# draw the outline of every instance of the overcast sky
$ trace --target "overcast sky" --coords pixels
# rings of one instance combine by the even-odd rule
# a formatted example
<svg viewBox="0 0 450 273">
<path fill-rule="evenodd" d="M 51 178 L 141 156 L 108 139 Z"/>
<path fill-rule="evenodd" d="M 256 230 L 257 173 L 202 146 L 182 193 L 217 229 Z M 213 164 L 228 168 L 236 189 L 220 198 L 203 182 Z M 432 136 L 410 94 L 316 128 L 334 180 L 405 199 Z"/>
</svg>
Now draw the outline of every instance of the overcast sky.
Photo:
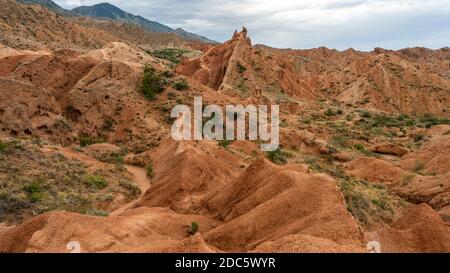
<svg viewBox="0 0 450 273">
<path fill-rule="evenodd" d="M 128 12 L 162 23 L 174 28 L 178 27 L 220 41 L 228 40 L 235 29 L 246 26 L 253 43 L 259 43 L 281 48 L 309 48 L 323 46 L 343 50 L 351 47 L 362 50 L 371 50 L 375 47 L 394 49 L 416 46 L 438 48 L 450 46 L 450 0 L 226 0 L 110 0 L 109 2 Z M 106 1 L 84 0 L 55 0 L 60 6 L 70 9 L 82 5 L 90 5 Z"/>
</svg>

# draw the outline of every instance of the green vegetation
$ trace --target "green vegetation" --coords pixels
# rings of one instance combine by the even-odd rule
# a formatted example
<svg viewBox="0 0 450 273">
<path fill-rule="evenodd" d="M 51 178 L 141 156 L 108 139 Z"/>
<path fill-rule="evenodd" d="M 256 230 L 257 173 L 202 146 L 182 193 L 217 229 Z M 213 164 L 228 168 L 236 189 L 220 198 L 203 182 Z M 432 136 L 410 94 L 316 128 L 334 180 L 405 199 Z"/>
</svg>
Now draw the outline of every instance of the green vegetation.
<svg viewBox="0 0 450 273">
<path fill-rule="evenodd" d="M 100 209 L 112 201 L 117 194 L 121 194 L 134 199 L 139 193 L 139 189 L 130 183 L 124 182 L 130 178 L 120 165 L 112 165 L 107 169 L 91 173 L 86 165 L 77 160 L 68 158 L 59 153 L 44 153 L 38 148 L 39 142 L 32 140 L 9 140 L 4 142 L 8 147 L 8 153 L 0 153 L 0 222 L 13 223 L 21 223 L 24 219 L 47 212 L 55 210 L 61 210 L 85 214 L 103 216 L 108 214 Z"/>
<path fill-rule="evenodd" d="M 106 118 L 108 119 L 105 119 L 103 125 L 102 124 L 102 129 L 106 131 L 112 131 L 114 127 L 115 123 L 116 122 L 112 119 L 110 118 Z"/>
<path fill-rule="evenodd" d="M 189 89 L 189 85 L 187 81 L 184 79 L 182 79 L 178 81 L 173 84 L 173 88 L 179 91 L 185 90 Z"/>
<path fill-rule="evenodd" d="M 340 109 L 336 110 L 334 110 L 330 108 L 328 108 L 324 113 L 324 115 L 329 117 L 338 115 L 342 115 L 343 113 L 344 112 Z"/>
<path fill-rule="evenodd" d="M 149 178 L 153 178 L 154 176 L 154 172 L 152 163 L 148 163 L 146 166 L 147 176 Z"/>
<path fill-rule="evenodd" d="M 423 140 L 425 137 L 423 134 L 415 134 L 413 138 L 415 142 L 419 142 Z"/>
<path fill-rule="evenodd" d="M 414 174 L 408 174 L 410 175 L 405 175 L 402 179 L 401 185 L 403 186 L 407 186 L 408 185 L 414 180 L 415 176 Z"/>
<path fill-rule="evenodd" d="M 141 194 L 141 189 L 132 183 L 128 181 L 122 181 L 118 184 L 123 188 L 126 189 L 129 193 L 129 197 L 133 199 L 137 197 Z"/>
<path fill-rule="evenodd" d="M 247 68 L 240 63 L 238 61 L 237 66 L 237 68 L 239 73 L 242 74 L 245 72 L 246 72 Z"/>
<path fill-rule="evenodd" d="M 108 186 L 108 182 L 101 176 L 97 175 L 87 175 L 85 178 L 85 183 L 89 186 L 98 189 L 102 189 Z"/>
<path fill-rule="evenodd" d="M 180 49 L 172 48 L 165 48 L 167 49 L 157 50 L 156 50 L 150 53 L 152 55 L 157 58 L 164 59 L 169 61 L 175 64 L 179 64 L 181 59 L 185 53 L 189 52 L 188 51 Z"/>
<path fill-rule="evenodd" d="M 9 149 L 9 145 L 1 140 L 0 141 L 0 154 L 7 153 Z"/>
<path fill-rule="evenodd" d="M 94 208 L 91 209 L 86 212 L 87 215 L 103 217 L 107 217 L 109 214 L 109 212 L 104 211 L 100 209 Z"/>
<path fill-rule="evenodd" d="M 224 148 L 228 148 L 228 146 L 233 142 L 230 140 L 219 140 L 218 142 L 219 146 L 223 147 Z"/>
<path fill-rule="evenodd" d="M 349 145 L 349 140 L 347 136 L 343 135 L 336 135 L 332 138 L 331 143 L 335 146 L 341 148 L 347 148 Z"/>
<path fill-rule="evenodd" d="M 330 163 L 326 156 L 321 157 L 317 156 L 306 155 L 303 159 L 303 163 L 310 165 L 311 170 L 317 173 L 325 173 L 333 177 L 338 181 L 340 189 L 344 196 L 347 209 L 362 225 L 367 225 L 373 222 L 384 222 L 388 223 L 394 219 L 394 213 L 396 208 L 402 205 L 400 198 L 390 195 L 382 185 L 374 184 L 368 182 L 354 177 L 349 176 L 345 173 L 343 168 L 337 165 Z"/>
<path fill-rule="evenodd" d="M 352 121 L 354 118 L 354 116 L 349 114 L 350 115 L 346 115 L 345 119 L 348 121 Z"/>
<path fill-rule="evenodd" d="M 432 116 L 428 114 L 422 117 L 416 118 L 411 117 L 405 114 L 401 114 L 397 116 L 392 115 L 380 114 L 373 114 L 373 115 L 369 113 L 369 116 L 366 116 L 367 120 L 363 121 L 361 125 L 365 127 L 381 127 L 394 128 L 411 127 L 415 127 L 429 128 L 436 125 L 443 124 L 450 124 L 450 119 L 444 118 L 437 118 Z"/>
<path fill-rule="evenodd" d="M 151 100 L 155 99 L 156 95 L 161 93 L 165 90 L 165 86 L 167 82 L 165 78 L 159 74 L 158 74 L 154 68 L 147 66 L 145 66 L 144 71 L 144 76 L 141 85 L 141 91 L 144 95 L 146 98 Z"/>
<path fill-rule="evenodd" d="M 44 197 L 44 189 L 41 181 L 34 181 L 28 184 L 23 187 L 23 191 L 25 191 L 28 195 L 29 198 L 33 203 L 41 201 Z"/>
<path fill-rule="evenodd" d="M 1 140 L 0 141 L 0 155 L 5 154 L 11 153 L 12 152 L 16 149 L 21 149 L 21 145 L 19 141 L 15 140 L 5 142 Z"/>
<path fill-rule="evenodd" d="M 90 136 L 82 134 L 78 136 L 78 140 L 80 144 L 80 146 L 84 147 L 87 146 L 98 143 L 103 143 L 106 141 L 102 138 L 94 138 Z"/>
<path fill-rule="evenodd" d="M 190 232 L 188 232 L 192 235 L 196 234 L 199 230 L 199 224 L 197 222 L 193 221 L 191 224 L 190 228 Z"/>
<path fill-rule="evenodd" d="M 172 100 L 176 98 L 176 94 L 173 92 L 169 92 L 167 95 L 167 96 L 169 100 Z"/>
<path fill-rule="evenodd" d="M 413 169 L 414 172 L 419 173 L 425 168 L 425 163 L 421 161 L 417 161 L 415 164 L 414 168 Z"/>
<path fill-rule="evenodd" d="M 287 163 L 287 156 L 289 155 L 280 148 L 276 149 L 278 150 L 268 152 L 266 153 L 266 157 L 271 161 L 276 164 L 283 164 Z"/>
<path fill-rule="evenodd" d="M 394 218 L 394 208 L 402 205 L 401 201 L 396 197 L 389 195 L 382 185 L 372 184 L 367 181 L 349 178 L 340 182 L 339 186 L 344 196 L 348 211 L 362 224 L 367 225 L 373 222 L 377 222 L 378 223 L 383 222 L 390 223 Z"/>
</svg>

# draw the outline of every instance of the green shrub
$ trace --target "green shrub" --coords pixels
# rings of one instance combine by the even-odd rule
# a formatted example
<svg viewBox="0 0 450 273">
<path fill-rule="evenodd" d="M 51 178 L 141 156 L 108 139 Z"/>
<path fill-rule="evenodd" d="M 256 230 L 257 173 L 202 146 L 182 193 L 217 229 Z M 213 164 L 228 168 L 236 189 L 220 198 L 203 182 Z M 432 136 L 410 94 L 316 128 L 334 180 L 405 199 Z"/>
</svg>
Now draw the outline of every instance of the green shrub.
<svg viewBox="0 0 450 273">
<path fill-rule="evenodd" d="M 230 140 L 219 140 L 218 142 L 219 146 L 224 147 L 222 148 L 226 148 L 233 142 Z"/>
<path fill-rule="evenodd" d="M 414 169 L 413 167 L 413 171 L 417 173 L 421 171 L 425 168 L 425 163 L 421 161 L 417 161 L 415 164 Z"/>
<path fill-rule="evenodd" d="M 277 150 L 268 152 L 266 154 L 267 158 L 271 161 L 276 164 L 284 164 L 287 162 L 287 158 L 285 157 L 288 155 L 279 148 Z"/>
<path fill-rule="evenodd" d="M 9 145 L 0 140 L 0 154 L 7 153 L 9 149 Z"/>
<path fill-rule="evenodd" d="M 34 193 L 41 192 L 43 188 L 40 182 L 38 181 L 34 181 L 30 183 L 29 183 L 24 186 L 23 185 L 23 190 L 28 193 L 30 194 Z"/>
<path fill-rule="evenodd" d="M 414 140 L 415 142 L 419 142 L 423 140 L 425 137 L 423 134 L 418 134 L 414 135 Z"/>
<path fill-rule="evenodd" d="M 153 178 L 154 176 L 154 172 L 152 163 L 148 163 L 146 167 L 147 175 L 148 178 Z"/>
<path fill-rule="evenodd" d="M 158 58 L 167 60 L 175 64 L 178 64 L 183 56 L 183 55 L 188 51 L 179 49 L 171 48 L 166 48 L 168 49 L 157 50 L 152 52 L 151 55 Z"/>
<path fill-rule="evenodd" d="M 356 150 L 361 151 L 365 151 L 366 149 L 364 145 L 360 144 L 355 144 L 354 146 Z"/>
<path fill-rule="evenodd" d="M 176 98 L 176 94 L 174 92 L 170 92 L 166 95 L 169 97 L 167 98 L 171 100 Z"/>
<path fill-rule="evenodd" d="M 102 189 L 108 186 L 108 182 L 101 176 L 97 175 L 87 175 L 85 178 L 85 182 L 88 186 L 99 189 Z"/>
<path fill-rule="evenodd" d="M 390 210 L 392 209 L 386 200 L 380 199 L 372 199 L 372 203 L 384 210 Z"/>
<path fill-rule="evenodd" d="M 237 65 L 238 71 L 240 74 L 244 74 L 242 73 L 246 72 L 247 68 L 240 63 L 238 61 Z"/>
<path fill-rule="evenodd" d="M 360 192 L 355 189 L 355 185 L 348 181 L 344 181 L 339 185 L 342 192 L 344 196 L 348 211 L 356 218 L 363 223 L 368 223 L 367 211 L 369 208 L 369 201 L 366 196 L 365 196 Z"/>
<path fill-rule="evenodd" d="M 354 118 L 354 116 L 349 114 L 350 115 L 346 115 L 345 119 L 348 121 L 352 121 Z"/>
<path fill-rule="evenodd" d="M 141 189 L 132 183 L 128 181 L 121 181 L 119 184 L 120 186 L 128 191 L 133 198 L 139 196 L 141 193 Z"/>
<path fill-rule="evenodd" d="M 329 108 L 330 109 L 327 109 L 324 113 L 325 116 L 333 116 L 337 114 L 333 111 L 333 110 Z"/>
<path fill-rule="evenodd" d="M 80 145 L 81 146 L 83 147 L 91 145 L 97 143 L 95 139 L 89 136 L 85 135 L 80 135 L 78 138 Z"/>
<path fill-rule="evenodd" d="M 29 183 L 24 186 L 23 185 L 23 190 L 27 193 L 30 200 L 34 203 L 41 201 L 44 197 L 43 190 L 45 189 L 40 181 L 34 181 L 30 183 Z"/>
<path fill-rule="evenodd" d="M 349 141 L 348 137 L 347 137 L 343 135 L 337 135 L 336 137 L 335 135 L 331 141 L 332 144 L 338 147 L 344 148 L 348 147 L 348 141 Z"/>
<path fill-rule="evenodd" d="M 165 79 L 159 75 L 157 74 L 155 69 L 146 65 L 144 69 L 144 76 L 141 85 L 141 91 L 144 95 L 146 98 L 151 100 L 155 99 L 156 95 L 162 93 L 165 89 Z"/>
<path fill-rule="evenodd" d="M 366 111 L 362 111 L 361 114 L 362 117 L 365 118 L 371 118 L 372 116 L 370 112 Z"/>
<path fill-rule="evenodd" d="M 102 209 L 92 208 L 90 209 L 86 212 L 87 215 L 103 217 L 107 217 L 109 214 L 109 212 L 101 210 Z"/>
<path fill-rule="evenodd" d="M 173 88 L 179 91 L 186 90 L 189 88 L 188 82 L 184 79 L 182 79 L 178 81 L 173 84 Z"/>
<path fill-rule="evenodd" d="M 194 221 L 191 223 L 190 232 L 192 235 L 196 234 L 199 230 L 199 224 L 196 222 Z"/>
</svg>

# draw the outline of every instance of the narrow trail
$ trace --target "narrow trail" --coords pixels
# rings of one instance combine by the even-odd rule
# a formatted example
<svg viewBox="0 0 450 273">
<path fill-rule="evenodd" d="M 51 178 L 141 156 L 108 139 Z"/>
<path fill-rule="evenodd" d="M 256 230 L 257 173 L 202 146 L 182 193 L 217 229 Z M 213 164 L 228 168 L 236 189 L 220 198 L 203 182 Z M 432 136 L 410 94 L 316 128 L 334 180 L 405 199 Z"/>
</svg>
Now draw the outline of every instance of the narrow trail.
<svg viewBox="0 0 450 273">
<path fill-rule="evenodd" d="M 147 173 L 145 169 L 140 167 L 129 165 L 124 165 L 128 172 L 132 174 L 133 181 L 136 186 L 141 190 L 140 196 L 121 206 L 109 214 L 111 216 L 115 216 L 119 215 L 129 209 L 141 199 L 145 193 L 150 187 L 151 183 L 147 176 Z M 94 158 L 79 152 L 77 152 L 67 148 L 52 146 L 44 146 L 41 150 L 44 152 L 54 152 L 56 151 L 61 153 L 65 156 L 69 158 L 78 160 L 86 164 L 91 168 L 96 169 L 100 169 L 109 164 L 104 163 Z"/>
<path fill-rule="evenodd" d="M 133 207 L 133 205 L 137 203 L 142 197 L 149 188 L 150 188 L 151 184 L 150 180 L 148 179 L 146 170 L 143 168 L 138 167 L 130 165 L 125 165 L 125 168 L 132 174 L 133 178 L 133 182 L 138 186 L 141 191 L 141 192 L 140 196 L 134 199 L 130 202 L 126 204 L 123 205 L 117 209 L 110 213 L 110 216 L 116 216 L 121 214 L 127 210 Z"/>
</svg>

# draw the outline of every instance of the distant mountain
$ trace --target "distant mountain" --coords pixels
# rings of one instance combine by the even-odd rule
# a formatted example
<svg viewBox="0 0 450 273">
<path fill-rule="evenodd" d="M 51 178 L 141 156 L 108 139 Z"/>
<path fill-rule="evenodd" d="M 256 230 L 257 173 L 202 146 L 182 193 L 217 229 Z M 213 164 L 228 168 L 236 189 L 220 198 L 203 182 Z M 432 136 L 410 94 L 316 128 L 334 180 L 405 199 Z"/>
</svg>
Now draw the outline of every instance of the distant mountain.
<svg viewBox="0 0 450 273">
<path fill-rule="evenodd" d="M 59 15 L 68 17 L 69 16 L 73 16 L 76 15 L 71 12 L 71 11 L 64 9 L 54 2 L 50 0 L 16 0 L 20 3 L 27 4 L 37 4 L 43 6 Z"/>
<path fill-rule="evenodd" d="M 77 16 L 83 16 L 100 19 L 106 19 L 128 23 L 131 23 L 137 25 L 150 32 L 169 33 L 173 33 L 186 40 L 194 41 L 198 41 L 206 43 L 217 43 L 217 41 L 211 40 L 206 37 L 193 33 L 188 32 L 180 28 L 174 29 L 155 21 L 151 21 L 138 15 L 134 15 L 123 10 L 109 3 L 102 3 L 91 6 L 83 6 L 75 8 L 72 10 L 67 10 L 50 0 L 16 0 L 19 2 L 25 4 L 38 4 L 62 16 L 68 17 Z"/>
<path fill-rule="evenodd" d="M 164 25 L 157 22 L 148 20 L 140 16 L 136 16 L 132 14 L 126 12 L 122 10 L 115 6 L 108 3 L 103 3 L 90 6 L 84 6 L 78 7 L 72 10 L 72 12 L 85 16 L 93 18 L 111 19 L 117 21 L 123 21 L 129 23 L 133 23 L 138 25 L 149 31 L 154 32 L 172 32 L 173 30 L 169 27 Z"/>
<path fill-rule="evenodd" d="M 122 10 L 114 5 L 107 3 L 102 3 L 91 6 L 83 6 L 73 9 L 72 12 L 81 15 L 93 18 L 99 18 L 108 19 L 130 23 L 133 23 L 140 26 L 149 31 L 154 32 L 159 32 L 174 33 L 188 40 L 195 40 L 208 43 L 217 43 L 217 42 L 196 34 L 185 31 L 179 28 L 175 30 L 167 26 L 157 22 L 148 20 L 140 16 L 131 14 Z"/>
<path fill-rule="evenodd" d="M 204 36 L 188 32 L 180 28 L 178 28 L 173 31 L 173 32 L 187 40 L 199 41 L 207 43 L 211 43 L 215 44 L 219 42 L 212 40 L 211 40 Z"/>
</svg>

